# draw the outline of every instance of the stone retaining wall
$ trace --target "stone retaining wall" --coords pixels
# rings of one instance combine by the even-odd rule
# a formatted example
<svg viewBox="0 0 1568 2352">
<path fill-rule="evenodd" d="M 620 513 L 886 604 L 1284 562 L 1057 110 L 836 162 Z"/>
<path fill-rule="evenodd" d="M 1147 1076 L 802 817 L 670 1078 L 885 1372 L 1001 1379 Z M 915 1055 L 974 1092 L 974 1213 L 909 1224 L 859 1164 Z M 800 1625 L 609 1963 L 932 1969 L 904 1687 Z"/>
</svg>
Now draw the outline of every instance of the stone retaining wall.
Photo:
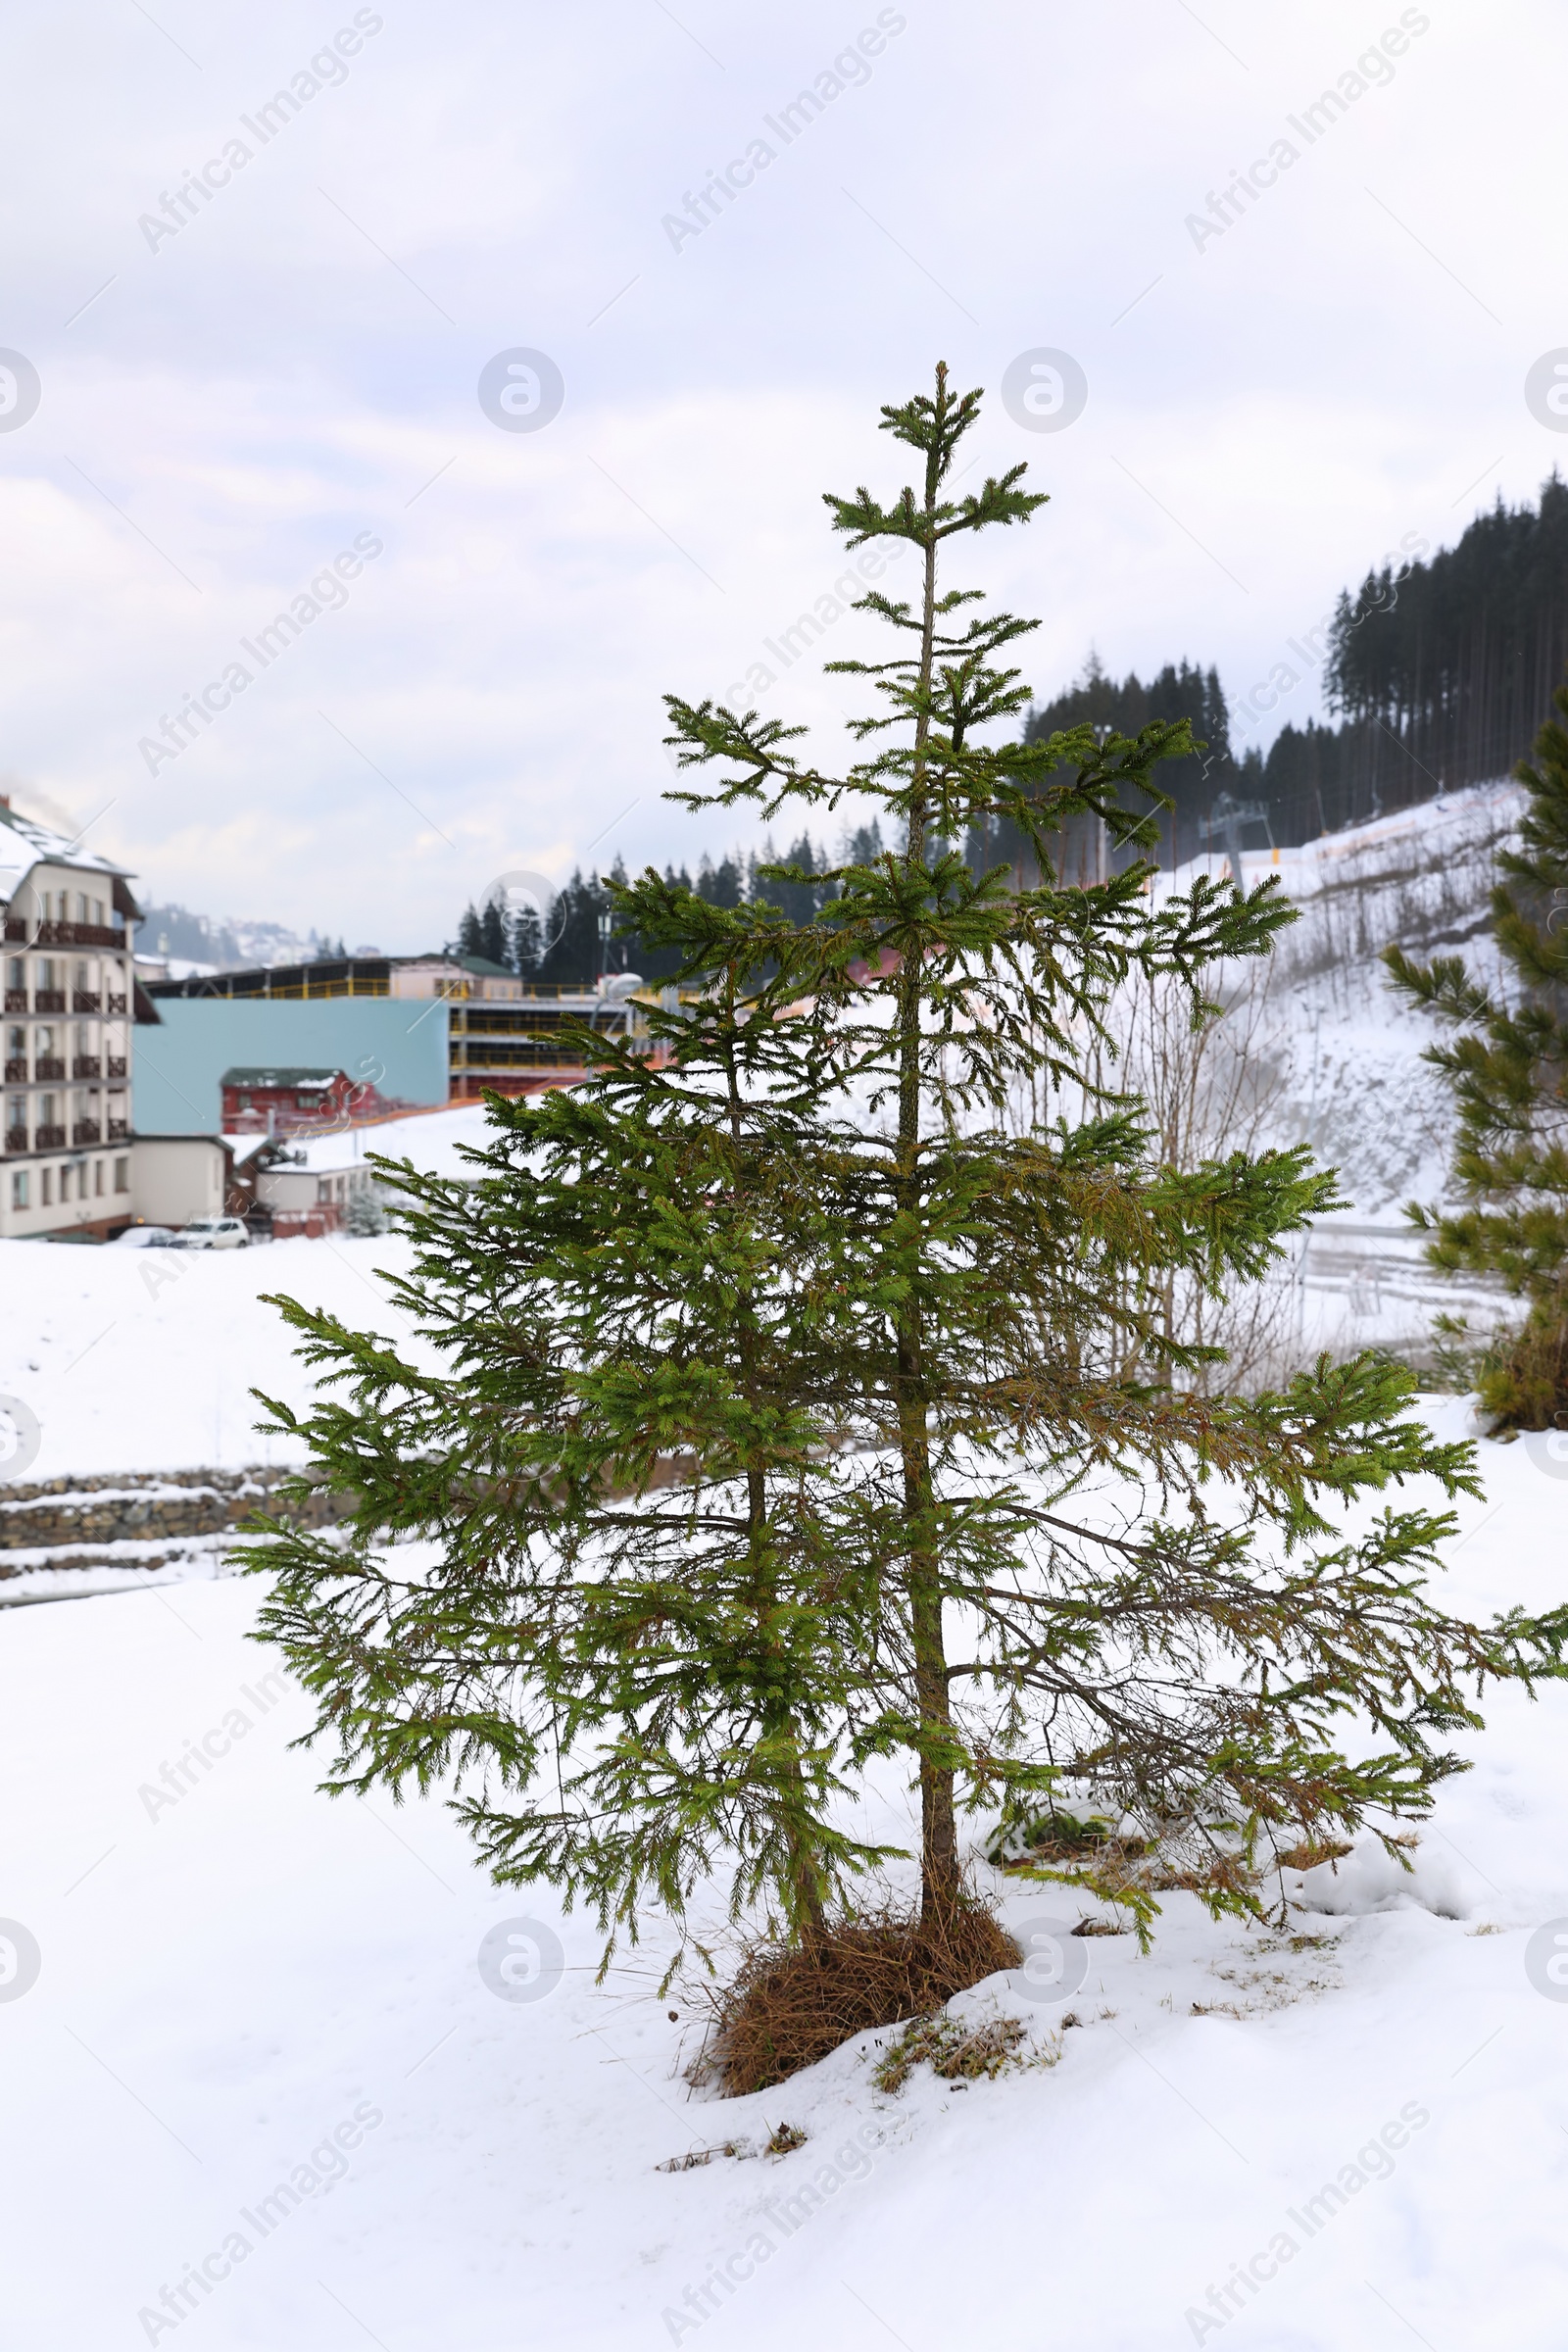
<svg viewBox="0 0 1568 2352">
<path fill-rule="evenodd" d="M 65 1477 L 34 1483 L 0 1484 L 0 1552 L 213 1535 L 234 1527 L 256 1507 L 267 1504 L 290 1471 L 257 1466 L 239 1470 L 200 1470 Z M 321 1492 L 305 1504 L 276 1502 L 271 1507 L 294 1524 L 316 1527 L 330 1524 L 348 1513 L 345 1499 Z"/>
</svg>

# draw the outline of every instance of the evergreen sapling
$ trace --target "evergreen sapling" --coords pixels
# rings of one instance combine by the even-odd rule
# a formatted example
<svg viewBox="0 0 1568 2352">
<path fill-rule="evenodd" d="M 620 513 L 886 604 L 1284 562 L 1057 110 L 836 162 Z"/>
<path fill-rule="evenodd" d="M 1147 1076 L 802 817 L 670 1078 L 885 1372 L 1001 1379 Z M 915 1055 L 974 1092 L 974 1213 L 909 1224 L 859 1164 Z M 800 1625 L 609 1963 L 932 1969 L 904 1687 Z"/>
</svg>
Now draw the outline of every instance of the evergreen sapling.
<svg viewBox="0 0 1568 2352">
<path fill-rule="evenodd" d="M 1555 1671 L 1561 1625 L 1514 1615 L 1483 1628 L 1448 1619 L 1425 1595 L 1452 1512 L 1367 1504 L 1408 1480 L 1478 1493 L 1470 1455 L 1406 1415 L 1411 1377 L 1371 1357 L 1303 1372 L 1281 1394 L 1211 1395 L 1219 1354 L 1166 1325 L 1173 1276 L 1220 1289 L 1261 1278 L 1289 1234 L 1335 1198 L 1303 1149 L 1161 1167 L 1140 1102 L 1090 1081 L 1116 991 L 1133 976 L 1180 991 L 1203 1019 L 1205 975 L 1230 958 L 1264 956 L 1291 911 L 1272 884 L 1151 895 L 1160 761 L 1193 754 L 1187 722 L 1019 738 L 1030 693 L 1007 654 L 1031 626 L 945 580 L 949 542 L 1032 516 L 1021 466 L 956 497 L 953 460 L 980 406 L 937 371 L 934 393 L 882 412 L 882 428 L 915 456 L 917 481 L 886 506 L 864 489 L 827 502 L 846 542 L 907 540 L 923 570 L 918 598 L 860 600 L 893 640 L 885 660 L 831 663 L 871 688 L 858 759 L 834 774 L 800 760 L 781 721 L 667 699 L 690 807 L 874 805 L 886 849 L 822 875 L 784 865 L 759 882 L 826 892 L 801 923 L 760 896 L 719 906 L 654 870 L 613 890 L 619 928 L 678 959 L 680 998 L 648 1007 L 644 1039 L 582 1037 L 587 1082 L 533 1102 L 489 1099 L 493 1137 L 462 1180 L 381 1162 L 413 1258 L 389 1288 L 423 1342 L 414 1352 L 280 1299 L 321 1383 L 311 1411 L 270 1410 L 352 1512 L 334 1534 L 273 1525 L 250 1561 L 272 1578 L 260 1621 L 315 1696 L 337 1789 L 458 1782 L 456 1802 L 499 1880 L 550 1883 L 633 1936 L 651 1900 L 685 1925 L 694 1893 L 722 1870 L 731 1910 L 810 1941 L 905 1841 L 871 1835 L 853 1802 L 880 1758 L 917 1791 L 920 1930 L 940 1936 L 967 1905 L 958 1818 L 984 1807 L 1016 1833 L 1071 1804 L 1133 1818 L 1140 1837 L 1088 1849 L 1054 1873 L 1151 1912 L 1156 1883 L 1192 1886 L 1215 1910 L 1257 1911 L 1259 1862 L 1383 1816 L 1420 1814 L 1455 1761 L 1442 1737 L 1478 1720 L 1466 1686 Z M 1102 824 L 1123 870 L 1072 888 L 1052 861 L 1069 819 Z M 1003 829 L 1028 844 L 1031 889 L 948 848 Z M 1015 1133 L 1019 1090 L 1057 1107 Z"/>
<path fill-rule="evenodd" d="M 1516 848 L 1501 851 L 1492 904 L 1494 937 L 1511 986 L 1488 987 L 1455 956 L 1418 966 L 1396 946 L 1384 958 L 1402 994 L 1437 1017 L 1453 1034 L 1423 1056 L 1445 1075 L 1458 1110 L 1451 1178 L 1460 1205 L 1445 1215 L 1413 1203 L 1406 1214 L 1432 1235 L 1428 1260 L 1444 1273 L 1500 1277 L 1509 1294 L 1528 1302 L 1524 1324 L 1488 1348 L 1477 1372 L 1481 1402 L 1495 1431 L 1568 1428 L 1568 686 L 1559 685 L 1553 698 L 1560 715 L 1540 728 L 1531 761 L 1514 770 L 1530 794 Z M 1464 1325 L 1446 1318 L 1439 1328 L 1460 1336 Z"/>
</svg>

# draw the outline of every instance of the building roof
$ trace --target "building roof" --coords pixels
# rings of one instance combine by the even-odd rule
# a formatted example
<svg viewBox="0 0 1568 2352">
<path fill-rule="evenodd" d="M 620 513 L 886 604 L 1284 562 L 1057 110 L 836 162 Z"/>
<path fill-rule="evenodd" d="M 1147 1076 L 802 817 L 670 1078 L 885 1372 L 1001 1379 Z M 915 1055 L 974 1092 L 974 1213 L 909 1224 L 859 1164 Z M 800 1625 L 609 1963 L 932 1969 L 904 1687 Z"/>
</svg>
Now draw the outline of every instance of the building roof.
<svg viewBox="0 0 1568 2352">
<path fill-rule="evenodd" d="M 112 877 L 124 878 L 128 870 L 101 855 L 83 851 L 78 845 L 0 801 L 0 904 L 9 904 L 25 875 L 39 862 L 52 861 L 78 868 L 90 868 Z"/>
<path fill-rule="evenodd" d="M 231 1067 L 223 1072 L 220 1083 L 224 1087 L 261 1089 L 273 1088 L 324 1088 L 347 1075 L 337 1067 Z"/>
</svg>

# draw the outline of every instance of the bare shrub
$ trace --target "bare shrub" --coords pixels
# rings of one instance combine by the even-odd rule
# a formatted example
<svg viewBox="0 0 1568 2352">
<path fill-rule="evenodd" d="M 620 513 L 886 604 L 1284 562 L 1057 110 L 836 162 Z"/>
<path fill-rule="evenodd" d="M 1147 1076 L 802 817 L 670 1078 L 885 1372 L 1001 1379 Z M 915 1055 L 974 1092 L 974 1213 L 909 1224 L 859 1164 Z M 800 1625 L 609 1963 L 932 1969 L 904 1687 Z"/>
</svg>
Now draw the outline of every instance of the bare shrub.
<svg viewBox="0 0 1568 2352">
<path fill-rule="evenodd" d="M 1190 1003 L 1169 980 L 1154 975 L 1127 983 L 1111 1035 L 1088 1049 L 1085 1071 L 1093 1086 L 1141 1099 L 1163 1164 L 1185 1171 L 1240 1152 L 1251 1154 L 1275 1141 L 1290 1077 L 1290 1034 L 1279 977 L 1272 963 L 1250 963 L 1218 976 L 1217 1010 L 1194 1029 Z M 1219 1388 L 1250 1393 L 1277 1383 L 1294 1369 L 1298 1314 L 1294 1264 L 1283 1263 L 1274 1277 L 1216 1296 L 1192 1275 L 1171 1274 L 1157 1315 L 1162 1336 L 1225 1350 L 1226 1361 L 1187 1376 L 1200 1395 Z M 1046 1123 L 1046 1103 L 1019 1101 L 1013 1114 L 1020 1128 Z M 1135 1357 L 1113 1367 L 1121 1376 L 1136 1376 L 1140 1365 Z"/>
</svg>

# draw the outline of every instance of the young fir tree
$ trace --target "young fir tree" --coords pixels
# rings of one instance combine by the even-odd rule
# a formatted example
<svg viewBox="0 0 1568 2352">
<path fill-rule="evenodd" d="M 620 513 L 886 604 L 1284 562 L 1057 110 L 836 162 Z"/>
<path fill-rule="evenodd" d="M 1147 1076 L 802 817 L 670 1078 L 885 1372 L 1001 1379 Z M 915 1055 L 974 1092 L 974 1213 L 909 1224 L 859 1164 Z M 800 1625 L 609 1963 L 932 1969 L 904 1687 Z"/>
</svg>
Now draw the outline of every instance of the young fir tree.
<svg viewBox="0 0 1568 2352">
<path fill-rule="evenodd" d="M 1428 1260 L 1446 1273 L 1500 1276 L 1510 1294 L 1529 1302 L 1523 1326 L 1488 1348 L 1477 1374 L 1482 1403 L 1495 1430 L 1568 1427 L 1568 685 L 1553 694 L 1560 718 L 1545 722 L 1535 739 L 1534 759 L 1514 770 L 1530 794 L 1517 848 L 1499 854 L 1500 880 L 1492 894 L 1493 929 L 1504 973 L 1502 987 L 1486 986 L 1455 956 L 1417 966 L 1396 946 L 1384 957 L 1399 989 L 1456 1033 L 1424 1055 L 1446 1077 L 1458 1111 L 1451 1179 L 1462 1207 L 1445 1216 L 1414 1206 L 1406 1213 L 1434 1235 Z"/>
<path fill-rule="evenodd" d="M 827 502 L 846 541 L 909 540 L 924 577 L 916 601 L 861 600 L 894 638 L 886 661 L 834 664 L 870 680 L 880 706 L 857 724 L 867 754 L 834 776 L 797 760 L 781 722 L 669 699 L 682 764 L 719 776 L 691 806 L 874 801 L 898 849 L 839 869 L 806 924 L 759 900 L 721 908 L 652 870 L 616 895 L 623 927 L 680 956 L 680 1009 L 648 1012 L 648 1042 L 586 1039 L 588 1082 L 534 1102 L 490 1100 L 495 1136 L 463 1183 L 392 1168 L 414 1262 L 391 1290 L 426 1344 L 417 1355 L 281 1300 L 327 1391 L 308 1414 L 271 1408 L 353 1510 L 338 1535 L 275 1528 L 253 1561 L 274 1579 L 261 1621 L 316 1696 L 338 1788 L 460 1777 L 460 1808 L 499 1879 L 547 1880 L 631 1931 L 650 1897 L 678 1916 L 706 1871 L 808 1938 L 878 1855 L 844 1803 L 874 1757 L 901 1762 L 918 1792 L 922 1922 L 938 1931 L 963 1901 L 958 1814 L 984 1804 L 1016 1821 L 1080 1793 L 1134 1813 L 1172 1868 L 1219 1908 L 1255 1905 L 1250 1859 L 1383 1813 L 1419 1812 L 1453 1763 L 1440 1736 L 1475 1720 L 1463 1682 L 1551 1669 L 1559 1627 L 1512 1618 L 1484 1629 L 1445 1618 L 1422 1590 L 1452 1520 L 1407 1502 L 1340 1531 L 1342 1507 L 1414 1476 L 1475 1492 L 1468 1456 L 1402 1415 L 1412 1382 L 1386 1362 L 1321 1363 L 1280 1396 L 1199 1397 L 1185 1382 L 1211 1355 L 1162 1328 L 1172 1270 L 1217 1285 L 1252 1279 L 1333 1188 L 1300 1151 L 1162 1169 L 1136 1102 L 1085 1092 L 1085 1047 L 1130 973 L 1157 974 L 1199 1005 L 1217 959 L 1264 954 L 1288 910 L 1269 885 L 1247 896 L 1208 881 L 1155 904 L 1137 860 L 1092 889 L 1058 883 L 1049 848 L 1072 815 L 1102 821 L 1117 847 L 1152 841 L 1156 763 L 1192 750 L 1186 722 L 1023 743 L 1008 733 L 1029 696 L 1005 653 L 1029 626 L 944 578 L 948 542 L 1030 517 L 1021 467 L 959 498 L 947 485 L 980 396 L 956 396 L 939 368 L 934 394 L 883 412 L 883 428 L 916 455 L 917 482 L 886 506 L 865 490 Z M 1020 892 L 943 846 L 999 817 L 1022 831 L 1044 880 Z M 1061 1115 L 1019 1136 L 1007 1106 L 1030 1076 L 1053 1087 Z M 1110 1865 L 1085 1882 L 1150 1898 Z"/>
</svg>

